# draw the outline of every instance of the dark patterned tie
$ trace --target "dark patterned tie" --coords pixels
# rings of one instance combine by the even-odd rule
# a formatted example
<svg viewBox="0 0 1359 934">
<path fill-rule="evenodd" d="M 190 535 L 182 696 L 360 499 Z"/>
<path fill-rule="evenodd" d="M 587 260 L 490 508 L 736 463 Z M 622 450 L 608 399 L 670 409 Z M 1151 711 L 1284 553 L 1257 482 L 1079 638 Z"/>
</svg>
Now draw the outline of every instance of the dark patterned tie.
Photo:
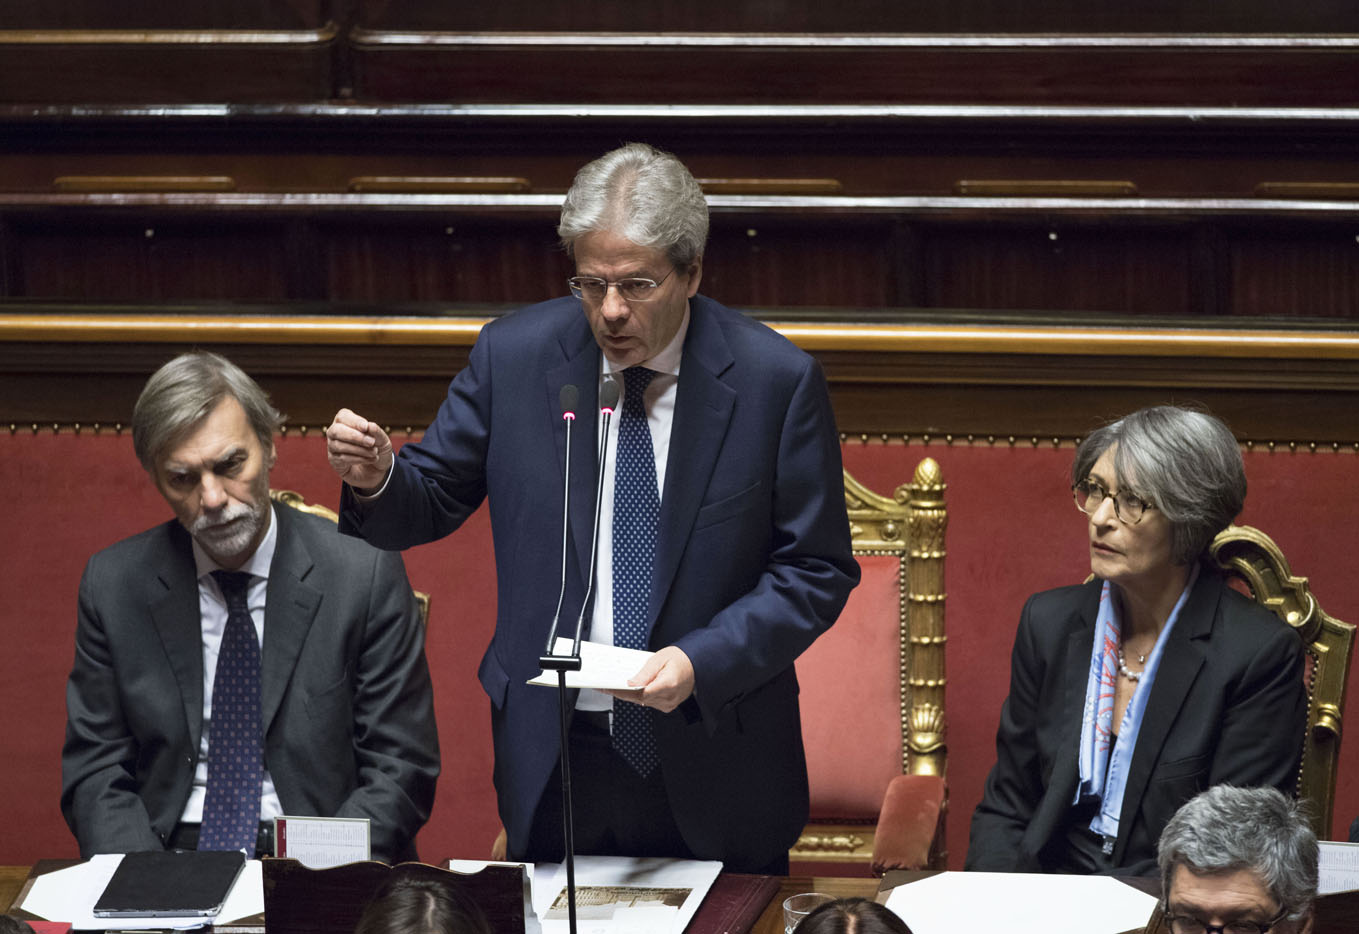
<svg viewBox="0 0 1359 934">
<path fill-rule="evenodd" d="M 657 478 L 652 441 L 643 400 L 644 391 L 656 373 L 637 365 L 623 372 L 625 391 L 620 419 L 616 457 L 612 539 L 613 569 L 613 633 L 616 646 L 638 649 L 648 648 L 647 618 L 660 509 Z M 612 745 L 628 764 L 645 778 L 657 765 L 657 752 L 650 718 L 651 709 L 615 698 Z"/>
<path fill-rule="evenodd" d="M 207 786 L 198 850 L 244 850 L 253 858 L 259 826 L 262 774 L 260 679 L 260 655 L 258 639 L 249 611 L 247 596 L 251 575 L 243 572 L 213 571 L 227 603 L 228 616 L 219 651 L 212 693 Z"/>
</svg>

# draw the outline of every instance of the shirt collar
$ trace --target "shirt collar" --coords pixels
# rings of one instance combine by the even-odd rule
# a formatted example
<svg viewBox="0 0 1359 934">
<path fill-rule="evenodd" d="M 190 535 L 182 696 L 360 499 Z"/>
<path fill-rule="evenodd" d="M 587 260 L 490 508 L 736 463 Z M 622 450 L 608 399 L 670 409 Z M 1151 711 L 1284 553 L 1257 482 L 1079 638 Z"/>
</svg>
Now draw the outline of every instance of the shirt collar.
<svg viewBox="0 0 1359 934">
<path fill-rule="evenodd" d="M 277 512 L 271 502 L 269 527 L 263 539 L 253 553 L 238 570 L 267 580 L 276 548 L 278 523 Z M 223 568 L 211 558 L 196 540 L 191 538 L 193 554 L 196 567 L 196 578 L 200 580 L 207 575 Z"/>
</svg>

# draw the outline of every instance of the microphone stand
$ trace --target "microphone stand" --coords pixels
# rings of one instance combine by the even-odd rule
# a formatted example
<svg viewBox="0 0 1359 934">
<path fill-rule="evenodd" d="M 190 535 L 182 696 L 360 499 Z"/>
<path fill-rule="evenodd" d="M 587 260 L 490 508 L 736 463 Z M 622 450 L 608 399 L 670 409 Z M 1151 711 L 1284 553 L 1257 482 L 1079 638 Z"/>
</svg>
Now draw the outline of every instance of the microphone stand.
<svg viewBox="0 0 1359 934">
<path fill-rule="evenodd" d="M 558 655 L 555 650 L 556 635 L 566 587 L 566 572 L 569 536 L 570 442 L 575 413 L 566 409 L 574 409 L 577 392 L 575 385 L 563 386 L 561 401 L 566 428 L 566 467 L 564 471 L 563 519 L 563 540 L 560 594 L 544 652 L 539 661 L 543 670 L 556 670 L 558 678 L 560 724 L 563 826 L 567 883 L 569 932 L 577 934 L 577 908 L 574 857 L 574 822 L 569 747 L 569 726 L 566 672 L 581 670 L 580 646 L 585 618 L 592 604 L 605 464 L 611 418 L 620 394 L 616 380 L 605 381 L 600 397 L 602 422 L 596 478 L 596 490 L 589 567 L 586 577 L 586 588 L 570 655 Z"/>
</svg>

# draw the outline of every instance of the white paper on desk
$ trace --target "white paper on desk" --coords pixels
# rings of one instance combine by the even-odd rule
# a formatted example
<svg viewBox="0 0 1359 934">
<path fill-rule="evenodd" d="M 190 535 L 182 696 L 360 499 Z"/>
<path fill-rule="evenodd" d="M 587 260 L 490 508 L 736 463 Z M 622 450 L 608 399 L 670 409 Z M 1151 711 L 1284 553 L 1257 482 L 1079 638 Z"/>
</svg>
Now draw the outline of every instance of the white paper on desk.
<svg viewBox="0 0 1359 934">
<path fill-rule="evenodd" d="M 1007 873 L 947 872 L 893 888 L 885 904 L 906 922 L 914 934 L 954 934 L 961 930 L 1003 929 L 1009 934 L 1118 934 L 1145 926 L 1158 900 L 1112 877 Z"/>
<path fill-rule="evenodd" d="M 123 857 L 122 853 L 95 856 L 83 863 L 36 877 L 20 908 L 44 920 L 70 922 L 75 930 L 105 930 L 111 927 L 120 930 L 156 929 L 193 929 L 216 923 L 224 923 L 262 913 L 264 908 L 261 864 L 259 860 L 248 860 L 216 917 L 152 918 L 95 918 L 93 908 Z"/>
<path fill-rule="evenodd" d="M 679 906 L 649 904 L 634 906 L 614 906 L 608 910 L 609 918 L 590 918 L 585 910 L 578 911 L 577 926 L 578 934 L 653 934 L 678 934 L 684 930 L 722 869 L 721 862 L 654 858 L 578 856 L 575 861 L 575 881 L 578 892 L 585 886 L 602 886 L 643 889 L 688 889 Z M 565 898 L 566 868 L 564 864 L 539 864 L 534 877 L 534 906 L 544 934 L 560 934 L 569 930 L 568 919 L 556 920 L 546 917 L 554 901 Z"/>
<path fill-rule="evenodd" d="M 1319 884 L 1317 893 L 1322 895 L 1359 889 L 1359 843 L 1320 841 Z"/>
<path fill-rule="evenodd" d="M 628 683 L 628 679 L 637 673 L 654 653 L 647 651 L 583 641 L 581 645 L 581 656 L 582 666 L 580 670 L 566 672 L 566 686 L 570 688 L 587 688 L 603 690 L 638 690 Z M 558 676 L 556 671 L 544 671 L 527 683 L 554 688 L 558 685 Z M 570 655 L 573 645 L 573 639 L 558 636 L 554 649 L 558 655 Z"/>
</svg>

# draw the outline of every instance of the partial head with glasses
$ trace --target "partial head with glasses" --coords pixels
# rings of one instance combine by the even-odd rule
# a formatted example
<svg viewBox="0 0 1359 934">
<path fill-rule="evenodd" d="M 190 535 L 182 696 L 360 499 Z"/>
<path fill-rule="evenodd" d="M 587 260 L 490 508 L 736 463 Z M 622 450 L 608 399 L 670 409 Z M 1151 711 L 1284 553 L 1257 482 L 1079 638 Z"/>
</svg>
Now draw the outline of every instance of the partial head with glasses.
<svg viewBox="0 0 1359 934">
<path fill-rule="evenodd" d="M 576 273 L 567 284 L 578 299 L 598 344 L 616 369 L 643 363 L 662 351 L 676 338 L 701 279 L 703 250 L 708 228 L 708 207 L 699 184 L 675 156 L 635 142 L 606 154 L 581 168 L 564 200 L 558 234 L 565 249 L 575 262 Z"/>
<path fill-rule="evenodd" d="M 1166 928 L 1173 934 L 1306 934 L 1312 928 L 1312 908 L 1318 885 L 1319 847 L 1303 808 L 1274 788 L 1240 788 L 1220 784 L 1196 796 L 1180 808 L 1163 829 L 1158 846 L 1158 863 L 1162 884 L 1162 905 Z"/>
</svg>

